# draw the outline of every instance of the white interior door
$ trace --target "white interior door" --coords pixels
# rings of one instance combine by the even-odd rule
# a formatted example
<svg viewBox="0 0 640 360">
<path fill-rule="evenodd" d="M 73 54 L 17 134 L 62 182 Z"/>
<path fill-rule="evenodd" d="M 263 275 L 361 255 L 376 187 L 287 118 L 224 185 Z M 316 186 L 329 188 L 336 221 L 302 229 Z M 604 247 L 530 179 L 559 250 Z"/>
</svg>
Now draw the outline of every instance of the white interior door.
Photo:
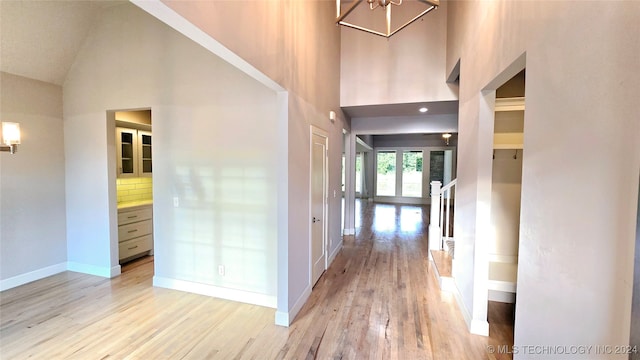
<svg viewBox="0 0 640 360">
<path fill-rule="evenodd" d="M 312 263 L 311 276 L 312 284 L 315 284 L 326 269 L 326 228 L 327 170 L 327 137 L 312 131 L 311 158 L 311 237 L 310 241 L 311 253 L 311 265 Z"/>
</svg>

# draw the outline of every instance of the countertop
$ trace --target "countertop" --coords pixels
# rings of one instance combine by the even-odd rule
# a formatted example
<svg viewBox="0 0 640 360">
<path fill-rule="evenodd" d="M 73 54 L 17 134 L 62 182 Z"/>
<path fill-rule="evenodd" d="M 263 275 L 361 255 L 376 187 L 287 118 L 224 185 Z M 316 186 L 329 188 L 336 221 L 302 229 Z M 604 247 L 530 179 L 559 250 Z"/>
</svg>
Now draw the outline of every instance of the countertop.
<svg viewBox="0 0 640 360">
<path fill-rule="evenodd" d="M 129 210 L 133 210 L 134 208 L 147 206 L 153 204 L 153 200 L 142 200 L 140 201 L 136 201 L 122 202 L 117 204 L 118 211 L 119 210 L 125 209 Z"/>
</svg>

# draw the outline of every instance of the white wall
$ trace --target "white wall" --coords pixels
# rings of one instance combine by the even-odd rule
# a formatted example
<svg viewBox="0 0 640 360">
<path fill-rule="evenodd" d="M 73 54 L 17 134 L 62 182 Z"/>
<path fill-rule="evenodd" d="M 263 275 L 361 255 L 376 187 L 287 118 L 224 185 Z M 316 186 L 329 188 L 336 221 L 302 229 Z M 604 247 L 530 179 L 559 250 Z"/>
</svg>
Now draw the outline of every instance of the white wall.
<svg viewBox="0 0 640 360">
<path fill-rule="evenodd" d="M 426 115 L 428 116 L 404 117 L 399 118 L 391 117 L 359 118 L 351 119 L 352 130 L 359 135 L 364 135 L 368 134 L 375 135 L 398 134 L 433 133 L 458 132 L 458 119 L 457 115 Z"/>
<path fill-rule="evenodd" d="M 522 150 L 518 150 L 517 158 L 513 159 L 516 150 L 495 150 L 495 156 L 493 160 L 492 177 L 491 210 L 490 214 L 492 231 L 492 240 L 489 244 L 488 252 L 490 261 L 517 263 L 519 233 L 520 225 L 520 198 L 522 175 L 522 162 L 523 154 Z"/>
<path fill-rule="evenodd" d="M 277 94 L 131 4 L 110 7 L 99 20 L 69 73 L 64 89 L 65 152 L 67 164 L 68 259 L 84 271 L 94 269 L 104 275 L 117 266 L 117 232 L 115 221 L 115 161 L 113 137 L 114 122 L 107 122 L 107 110 L 151 108 L 153 115 L 155 284 L 199 292 L 275 307 L 277 287 L 277 143 L 286 140 L 286 134 L 277 133 Z M 218 276 L 218 265 L 225 265 L 226 276 Z M 173 198 L 178 198 L 179 206 L 174 208 Z"/>
<path fill-rule="evenodd" d="M 62 109 L 62 87 L 2 72 L 0 76 L 0 121 L 20 122 L 22 144 L 18 146 L 17 154 L 0 153 L 0 290 L 66 270 L 65 187 Z"/>
<path fill-rule="evenodd" d="M 640 2 L 609 2 L 603 7 L 587 2 L 564 1 L 551 3 L 527 1 L 460 1 L 448 3 L 447 69 L 452 69 L 460 58 L 460 87 L 458 189 L 456 200 L 456 263 L 453 270 L 465 307 L 480 321 L 482 302 L 476 299 L 482 293 L 481 254 L 486 250 L 482 225 L 487 213 L 487 180 L 491 175 L 491 139 L 493 135 L 492 116 L 483 108 L 490 107 L 491 99 L 484 100 L 482 89 L 492 90 L 521 70 L 522 64 L 510 65 L 526 53 L 526 101 L 521 220 L 515 338 L 515 345 L 627 344 L 629 340 L 634 235 L 636 216 L 637 182 L 640 166 L 640 104 L 636 101 L 640 88 L 639 60 L 640 46 L 637 36 L 637 20 L 640 16 Z M 589 355 L 563 356 L 567 358 L 623 358 L 627 355 Z M 552 355 L 540 355 L 535 358 L 557 358 Z M 518 354 L 515 359 L 529 358 L 524 354 Z"/>
<path fill-rule="evenodd" d="M 457 100 L 457 89 L 445 83 L 446 75 L 446 29 L 448 1 L 441 1 L 441 6 L 388 39 L 346 27 L 341 28 L 341 59 L 340 102 L 341 106 L 347 106 Z M 379 9 L 372 15 L 367 8 L 363 16 L 384 15 Z M 359 6 L 368 6 L 365 2 Z M 406 3 L 405 7 L 412 3 Z"/>
<path fill-rule="evenodd" d="M 397 135 L 386 135 L 374 136 L 375 147 L 420 147 L 424 146 L 431 147 L 442 147 L 447 146 L 445 141 L 440 134 L 399 134 Z M 457 144 L 457 135 L 453 134 L 449 142 L 449 146 L 455 147 Z"/>
<path fill-rule="evenodd" d="M 310 187 L 309 168 L 310 124 L 329 132 L 329 194 L 341 192 L 342 129 L 349 129 L 349 121 L 339 109 L 340 29 L 334 25 L 335 2 L 321 0 L 313 1 L 282 0 L 278 1 L 238 1 L 219 2 L 171 2 L 166 4 L 172 9 L 285 88 L 288 94 L 287 103 L 288 127 L 280 129 L 280 133 L 287 133 L 286 150 L 288 161 L 286 168 L 286 183 L 282 182 L 282 187 L 286 190 L 285 201 L 279 200 L 278 209 L 285 217 L 279 224 L 280 241 L 278 255 L 279 277 L 278 310 L 277 315 L 279 323 L 290 323 L 311 292 L 309 251 L 310 217 L 308 212 Z M 341 197 L 337 196 L 329 198 L 329 237 L 331 243 L 329 253 L 335 255 L 341 244 Z M 331 123 L 328 117 L 331 110 L 339 115 L 335 123 Z"/>
<path fill-rule="evenodd" d="M 497 149 L 494 153 L 492 165 L 491 206 L 491 231 L 492 235 L 488 251 L 490 261 L 517 263 L 520 223 L 521 186 L 522 180 L 523 149 L 507 149 L 503 150 Z M 524 126 L 524 111 L 501 111 L 495 113 L 494 124 L 494 133 L 522 133 Z"/>
</svg>

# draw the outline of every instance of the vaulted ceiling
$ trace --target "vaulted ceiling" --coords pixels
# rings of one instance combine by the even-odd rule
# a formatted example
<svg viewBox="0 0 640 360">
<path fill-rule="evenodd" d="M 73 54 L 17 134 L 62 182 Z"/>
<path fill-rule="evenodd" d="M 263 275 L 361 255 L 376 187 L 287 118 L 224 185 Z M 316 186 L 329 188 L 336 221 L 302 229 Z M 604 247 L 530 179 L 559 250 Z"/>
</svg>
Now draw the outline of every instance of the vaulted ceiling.
<svg viewBox="0 0 640 360">
<path fill-rule="evenodd" d="M 115 6 L 129 2 L 124 0 L 94 0 L 74 1 L 52 0 L 0 0 L 0 71 L 59 85 L 63 85 L 77 55 L 90 33 L 93 26 L 100 18 L 101 13 L 110 6 Z M 398 104 L 386 104 L 350 107 L 342 109 L 351 117 L 367 117 L 394 116 L 400 121 L 404 117 L 416 117 L 418 108 L 426 105 L 429 109 L 428 115 L 449 114 L 457 114 L 457 101 Z"/>
<path fill-rule="evenodd" d="M 0 71 L 6 72 L 59 85 L 63 84 L 77 54 L 95 22 L 99 17 L 101 11 L 107 7 L 121 4 L 123 1 L 98 1 L 94 0 L 80 1 L 3 1 L 0 4 Z"/>
</svg>

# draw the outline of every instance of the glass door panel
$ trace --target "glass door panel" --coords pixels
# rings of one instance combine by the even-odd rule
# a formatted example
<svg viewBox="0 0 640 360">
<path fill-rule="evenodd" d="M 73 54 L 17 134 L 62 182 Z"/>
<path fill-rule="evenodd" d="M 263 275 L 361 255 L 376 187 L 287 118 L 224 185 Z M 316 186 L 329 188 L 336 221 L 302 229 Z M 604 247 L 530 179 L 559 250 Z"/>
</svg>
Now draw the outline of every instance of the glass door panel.
<svg viewBox="0 0 640 360">
<path fill-rule="evenodd" d="M 122 128 L 117 128 L 116 131 L 117 149 L 116 147 L 117 155 L 117 167 L 118 165 L 117 173 L 118 177 L 134 177 L 136 174 L 136 159 L 137 151 L 136 146 L 137 146 L 135 130 L 133 130 Z"/>
<path fill-rule="evenodd" d="M 429 174 L 430 174 L 429 178 L 430 182 L 439 181 L 443 185 L 445 170 L 445 151 L 430 151 L 430 170 Z"/>
<path fill-rule="evenodd" d="M 361 194 L 362 188 L 362 157 L 363 159 L 362 153 L 358 153 L 356 154 L 355 165 L 355 171 L 356 175 L 355 184 L 355 191 L 357 194 Z"/>
<path fill-rule="evenodd" d="M 422 197 L 423 156 L 423 151 L 403 151 L 402 166 L 402 197 Z"/>
<path fill-rule="evenodd" d="M 140 176 L 150 176 L 152 173 L 152 138 L 151 133 L 143 131 L 138 131 L 139 140 L 140 146 Z"/>
<path fill-rule="evenodd" d="M 396 151 L 378 151 L 376 161 L 376 196 L 396 196 Z"/>
</svg>

